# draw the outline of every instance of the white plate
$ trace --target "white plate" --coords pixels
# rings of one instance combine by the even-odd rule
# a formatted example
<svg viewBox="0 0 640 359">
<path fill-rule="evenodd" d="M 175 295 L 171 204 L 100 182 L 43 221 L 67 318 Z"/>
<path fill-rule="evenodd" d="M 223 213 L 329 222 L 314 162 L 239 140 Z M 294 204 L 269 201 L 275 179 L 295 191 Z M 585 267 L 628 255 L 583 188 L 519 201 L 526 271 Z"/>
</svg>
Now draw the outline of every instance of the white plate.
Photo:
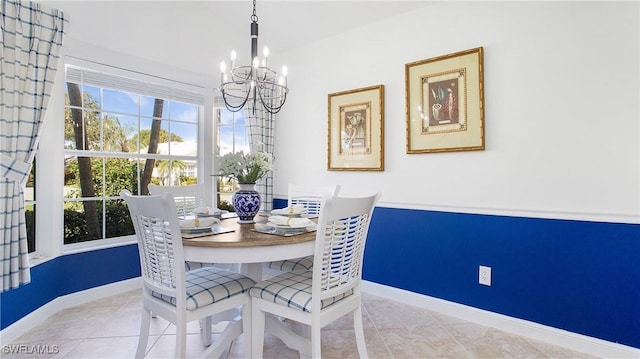
<svg viewBox="0 0 640 359">
<path fill-rule="evenodd" d="M 227 211 L 220 210 L 213 212 L 214 211 L 207 213 L 209 214 L 201 213 L 193 213 L 196 217 L 201 218 L 212 217 L 219 218 L 223 215 L 222 214 L 229 212 Z"/>
<path fill-rule="evenodd" d="M 272 211 L 271 213 L 272 215 L 276 215 L 291 218 L 300 218 L 305 217 L 306 219 L 306 215 L 304 214 L 286 214 L 275 212 Z"/>
<path fill-rule="evenodd" d="M 290 208 L 288 206 L 287 208 L 277 209 L 271 210 L 271 214 L 275 215 L 290 216 L 295 216 L 299 217 L 306 214 L 307 210 L 305 209 L 295 212 L 290 212 Z"/>
<path fill-rule="evenodd" d="M 199 229 L 210 228 L 214 225 L 219 223 L 219 220 L 210 217 L 206 217 L 201 219 L 200 218 L 190 219 L 179 220 L 181 229 Z M 196 222 L 198 225 L 196 226 Z"/>
<path fill-rule="evenodd" d="M 197 214 L 194 216 L 200 219 L 203 218 L 215 218 L 220 219 L 222 215 L 223 214 L 219 213 L 217 214 L 211 214 L 207 215 L 203 214 Z"/>
<path fill-rule="evenodd" d="M 207 226 L 209 227 L 190 228 L 181 228 L 181 232 L 187 234 L 196 234 L 201 233 L 212 232 L 212 226 Z"/>
<path fill-rule="evenodd" d="M 215 222 L 214 224 L 210 224 L 205 226 L 201 225 L 202 226 L 180 226 L 181 230 L 198 230 L 207 228 L 211 228 L 212 226 L 216 224 Z"/>
<path fill-rule="evenodd" d="M 308 228 L 302 228 L 278 227 L 270 226 L 266 224 L 256 224 L 254 229 L 259 232 L 277 235 L 282 236 L 292 236 L 297 235 L 302 233 L 306 233 L 312 231 Z"/>
<path fill-rule="evenodd" d="M 304 229 L 310 226 L 313 226 L 314 223 L 310 223 L 302 225 L 281 225 L 275 224 L 271 222 L 267 222 L 266 225 L 267 226 L 275 228 L 284 229 Z"/>
<path fill-rule="evenodd" d="M 204 207 L 198 207 L 194 209 L 193 208 L 192 214 L 197 215 L 205 216 L 220 215 L 222 211 L 222 210 L 216 208 Z"/>
</svg>

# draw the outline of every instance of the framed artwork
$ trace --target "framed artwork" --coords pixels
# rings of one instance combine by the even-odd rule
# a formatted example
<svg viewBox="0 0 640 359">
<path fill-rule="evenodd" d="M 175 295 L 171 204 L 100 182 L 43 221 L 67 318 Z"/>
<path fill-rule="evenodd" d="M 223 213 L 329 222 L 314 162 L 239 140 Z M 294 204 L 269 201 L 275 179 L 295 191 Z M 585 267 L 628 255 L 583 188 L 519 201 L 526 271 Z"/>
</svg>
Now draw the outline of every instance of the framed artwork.
<svg viewBox="0 0 640 359">
<path fill-rule="evenodd" d="M 479 150 L 484 150 L 484 106 L 483 83 L 483 47 L 472 49 L 411 63 L 405 65 L 406 102 L 406 120 L 407 154 L 418 153 Z"/>
<path fill-rule="evenodd" d="M 329 94 L 328 99 L 328 170 L 341 171 L 384 171 L 384 84 L 369 87 Z"/>
</svg>

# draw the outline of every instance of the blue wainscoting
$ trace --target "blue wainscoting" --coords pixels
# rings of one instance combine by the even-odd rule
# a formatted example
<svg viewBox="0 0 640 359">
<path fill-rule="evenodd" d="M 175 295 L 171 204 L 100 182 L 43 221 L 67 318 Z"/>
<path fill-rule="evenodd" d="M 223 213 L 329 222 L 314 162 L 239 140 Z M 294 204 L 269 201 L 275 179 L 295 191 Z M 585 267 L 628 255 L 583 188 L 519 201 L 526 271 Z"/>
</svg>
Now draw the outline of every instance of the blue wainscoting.
<svg viewBox="0 0 640 359">
<path fill-rule="evenodd" d="M 374 213 L 365 255 L 364 279 L 374 282 L 534 322 L 609 341 L 640 348 L 640 225 L 454 213 L 377 207 Z M 136 244 L 63 256 L 32 268 L 32 283 L 0 295 L 2 330 L 58 296 L 140 276 Z M 478 265 L 492 266 L 492 287 L 478 285 Z M 275 199 L 274 208 L 286 207 L 286 200 Z"/>
<path fill-rule="evenodd" d="M 1 329 L 5 328 L 44 305 L 60 296 L 140 276 L 139 256 L 136 244 L 123 246 L 80 253 L 61 256 L 31 268 L 31 283 L 0 294 L 0 317 Z"/>
<path fill-rule="evenodd" d="M 640 225 L 453 213 L 385 208 L 378 207 L 374 212 L 365 254 L 363 276 L 366 280 L 478 308 L 609 341 L 640 348 Z M 492 285 L 488 287 L 478 284 L 478 265 L 492 266 Z"/>
</svg>

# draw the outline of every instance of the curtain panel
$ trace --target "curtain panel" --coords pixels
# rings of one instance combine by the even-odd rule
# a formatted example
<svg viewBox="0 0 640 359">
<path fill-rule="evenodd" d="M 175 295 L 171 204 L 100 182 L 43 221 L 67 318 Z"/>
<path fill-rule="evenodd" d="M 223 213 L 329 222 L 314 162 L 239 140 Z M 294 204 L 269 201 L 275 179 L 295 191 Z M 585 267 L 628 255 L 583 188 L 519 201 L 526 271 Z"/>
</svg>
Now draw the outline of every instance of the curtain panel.
<svg viewBox="0 0 640 359">
<path fill-rule="evenodd" d="M 9 290 L 30 282 L 30 274 L 24 206 L 24 187 L 28 178 L 38 144 L 42 121 L 52 89 L 65 32 L 68 22 L 60 11 L 27 1 L 2 0 L 0 11 L 0 167 L 0 251 L 2 286 L 2 292 Z"/>
<path fill-rule="evenodd" d="M 274 125 L 275 116 L 264 109 L 259 102 L 254 104 L 253 101 L 247 101 L 247 105 L 245 108 L 245 116 L 249 130 L 249 143 L 252 152 L 259 151 L 265 152 L 273 156 L 275 145 L 274 141 L 275 123 Z M 271 171 L 256 183 L 256 189 L 262 198 L 261 211 L 268 213 L 273 209 L 273 171 Z M 256 106 L 254 111 L 254 105 Z"/>
</svg>

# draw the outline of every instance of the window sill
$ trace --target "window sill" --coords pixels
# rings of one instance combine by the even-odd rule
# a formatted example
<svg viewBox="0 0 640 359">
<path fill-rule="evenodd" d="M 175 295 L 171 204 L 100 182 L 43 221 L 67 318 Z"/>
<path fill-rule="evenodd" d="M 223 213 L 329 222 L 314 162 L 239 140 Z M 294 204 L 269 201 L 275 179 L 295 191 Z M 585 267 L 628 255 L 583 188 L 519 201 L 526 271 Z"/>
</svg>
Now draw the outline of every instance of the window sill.
<svg viewBox="0 0 640 359">
<path fill-rule="evenodd" d="M 79 253 L 110 248 L 121 246 L 129 245 L 137 243 L 136 235 L 127 236 L 105 240 L 91 241 L 87 242 L 64 245 L 62 251 L 62 255 L 74 254 Z"/>
<path fill-rule="evenodd" d="M 104 249 L 134 244 L 138 243 L 135 235 L 134 235 L 106 240 L 94 241 L 65 245 L 63 247 L 62 253 L 55 255 L 32 254 L 29 258 L 29 266 L 32 268 L 61 256 L 66 255 L 86 252 Z"/>
<path fill-rule="evenodd" d="M 29 260 L 29 264 L 31 268 L 32 268 L 56 258 L 56 256 L 38 255 L 34 255 L 36 256 L 30 256 Z"/>
</svg>

